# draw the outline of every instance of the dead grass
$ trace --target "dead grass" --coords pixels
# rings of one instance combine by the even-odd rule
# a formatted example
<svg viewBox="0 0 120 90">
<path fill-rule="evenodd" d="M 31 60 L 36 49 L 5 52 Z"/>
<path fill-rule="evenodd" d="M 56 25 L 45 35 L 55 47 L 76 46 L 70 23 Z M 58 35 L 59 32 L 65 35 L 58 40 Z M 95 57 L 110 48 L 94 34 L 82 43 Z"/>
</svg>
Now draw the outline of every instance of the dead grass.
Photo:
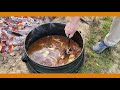
<svg viewBox="0 0 120 90">
<path fill-rule="evenodd" d="M 117 47 L 110 48 L 106 50 L 102 53 L 101 54 L 97 54 L 92 50 L 92 46 L 99 41 L 103 40 L 105 36 L 109 31 L 112 20 L 112 18 L 110 17 L 97 17 L 98 20 L 96 21 L 99 21 L 98 27 L 94 26 L 90 27 L 90 26 L 84 23 L 79 23 L 78 31 L 81 31 L 81 33 L 85 42 L 84 44 L 85 46 L 85 61 L 83 66 L 80 72 L 81 73 L 120 73 L 120 43 L 115 46 Z M 3 59 L 1 55 L 0 56 L 0 73 L 29 73 L 25 64 L 21 60 L 21 54 L 20 56 L 19 53 L 14 57 L 8 56 L 8 59 L 5 61 L 3 61 Z M 53 22 L 63 23 L 67 23 L 69 21 L 69 17 L 59 17 L 55 19 L 54 18 Z M 88 17 L 87 16 L 88 20 L 92 20 Z"/>
<path fill-rule="evenodd" d="M 90 32 L 88 41 L 86 41 L 85 46 L 85 61 L 81 71 L 79 72 L 86 73 L 120 73 L 120 54 L 119 56 L 120 50 L 120 44 L 119 44 L 115 47 L 110 48 L 105 50 L 104 52 L 100 54 L 96 54 L 94 51 L 93 53 L 92 46 L 99 41 L 103 40 L 105 36 L 109 31 L 112 20 L 112 18 L 110 17 L 104 17 L 106 18 L 102 18 L 100 21 L 100 23 L 98 28 L 94 27 L 90 27 Z"/>
</svg>

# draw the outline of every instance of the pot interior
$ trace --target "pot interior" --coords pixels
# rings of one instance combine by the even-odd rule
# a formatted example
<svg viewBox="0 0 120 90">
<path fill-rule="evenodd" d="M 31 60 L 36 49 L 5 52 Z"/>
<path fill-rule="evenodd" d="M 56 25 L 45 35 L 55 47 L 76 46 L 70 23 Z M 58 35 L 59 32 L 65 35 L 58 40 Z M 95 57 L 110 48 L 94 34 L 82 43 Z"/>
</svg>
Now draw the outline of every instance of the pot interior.
<svg viewBox="0 0 120 90">
<path fill-rule="evenodd" d="M 66 36 L 64 31 L 65 25 L 66 24 L 54 23 L 47 23 L 49 24 L 45 24 L 41 25 L 30 32 L 26 38 L 25 43 L 25 50 L 28 51 L 29 47 L 36 41 L 41 38 L 52 35 L 55 35 Z M 82 49 L 83 49 L 83 40 L 79 32 L 76 32 L 72 38 L 71 39 L 75 41 L 80 47 Z M 80 50 L 82 51 L 84 50 Z"/>
</svg>

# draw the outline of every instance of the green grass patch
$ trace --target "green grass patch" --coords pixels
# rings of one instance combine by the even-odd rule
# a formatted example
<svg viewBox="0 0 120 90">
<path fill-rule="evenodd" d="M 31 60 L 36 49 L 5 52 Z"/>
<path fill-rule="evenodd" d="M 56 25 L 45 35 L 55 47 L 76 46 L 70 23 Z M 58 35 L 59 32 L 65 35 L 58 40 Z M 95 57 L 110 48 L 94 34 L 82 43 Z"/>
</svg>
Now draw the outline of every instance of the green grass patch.
<svg viewBox="0 0 120 90">
<path fill-rule="evenodd" d="M 100 21 L 102 21 L 103 22 L 98 25 L 102 28 L 98 28 L 96 29 L 95 27 L 91 27 L 89 39 L 86 43 L 85 46 L 85 61 L 83 66 L 80 72 L 85 73 L 100 73 L 106 70 L 111 67 L 113 62 L 114 62 L 114 59 L 111 53 L 111 50 L 113 49 L 110 48 L 106 50 L 102 53 L 101 54 L 97 54 L 92 50 L 92 46 L 99 41 L 103 40 L 104 38 L 107 34 L 109 32 L 112 20 L 112 18 L 110 17 L 106 17 Z"/>
</svg>

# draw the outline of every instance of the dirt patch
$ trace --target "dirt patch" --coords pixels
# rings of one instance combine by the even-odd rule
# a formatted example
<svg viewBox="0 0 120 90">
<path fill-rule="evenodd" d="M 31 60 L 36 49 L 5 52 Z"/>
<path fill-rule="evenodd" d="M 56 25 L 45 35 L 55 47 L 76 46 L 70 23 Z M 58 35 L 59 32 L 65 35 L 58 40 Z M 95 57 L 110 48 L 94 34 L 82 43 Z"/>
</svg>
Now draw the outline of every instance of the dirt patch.
<svg viewBox="0 0 120 90">
<path fill-rule="evenodd" d="M 0 73 L 30 73 L 27 68 L 25 63 L 24 62 L 23 63 L 21 59 L 23 52 L 20 50 L 18 50 L 14 51 L 14 49 L 10 56 L 9 54 L 5 55 L 8 57 L 3 58 L 1 54 L 0 57 Z M 85 24 L 86 23 L 79 22 L 78 32 L 79 31 L 80 31 L 82 36 L 84 37 L 84 40 L 86 38 L 89 33 L 89 25 Z M 65 23 L 65 24 L 70 21 L 70 17 L 58 17 L 54 18 L 51 22 L 60 23 Z M 90 20 L 90 18 L 83 18 L 86 20 Z M 49 22 L 51 20 L 46 19 L 47 21 L 45 22 Z"/>
<path fill-rule="evenodd" d="M 116 45 L 117 46 L 112 49 L 112 54 L 114 61 L 113 65 L 112 66 L 108 71 L 107 73 L 120 73 L 120 54 L 119 56 L 120 50 L 120 43 Z"/>
<path fill-rule="evenodd" d="M 0 73 L 29 73 L 28 69 L 27 68 L 25 63 L 24 62 L 23 63 L 21 59 L 22 55 L 22 51 L 14 51 L 11 53 L 15 56 L 12 56 L 8 54 L 7 53 L 7 57 L 3 58 L 2 54 L 1 56 L 0 54 Z"/>
<path fill-rule="evenodd" d="M 120 73 L 120 57 L 119 52 L 120 54 L 120 43 L 118 44 L 114 47 L 109 50 L 108 50 L 101 54 L 97 54 L 92 51 L 91 47 L 97 42 L 103 39 L 107 32 L 105 31 L 108 30 L 110 26 L 110 23 L 108 23 L 108 25 L 104 22 L 105 21 L 104 18 L 106 17 L 84 17 L 82 18 L 90 24 L 85 23 L 80 21 L 79 24 L 79 26 L 77 30 L 80 31 L 82 36 L 84 40 L 85 48 L 85 61 L 82 69 L 82 73 Z M 13 53 L 11 55 L 7 54 L 7 57 L 3 58 L 1 54 L 0 55 L 0 73 L 30 73 L 27 68 L 26 65 L 21 59 L 23 52 L 22 50 L 16 50 L 18 51 L 13 51 Z M 55 17 L 51 22 L 61 23 L 65 23 L 65 24 L 70 21 L 70 17 Z M 91 33 L 91 24 L 94 28 L 95 30 L 94 29 Z M 97 27 L 96 25 L 95 28 L 94 26 L 96 22 L 99 26 Z M 102 30 L 103 28 L 103 26 L 105 26 L 106 29 L 104 30 Z M 101 18 L 103 20 L 100 22 L 99 22 Z M 49 20 L 45 21 L 48 22 L 49 22 Z M 107 26 L 107 28 L 106 28 L 106 24 Z M 102 22 L 104 23 L 101 23 Z"/>
</svg>

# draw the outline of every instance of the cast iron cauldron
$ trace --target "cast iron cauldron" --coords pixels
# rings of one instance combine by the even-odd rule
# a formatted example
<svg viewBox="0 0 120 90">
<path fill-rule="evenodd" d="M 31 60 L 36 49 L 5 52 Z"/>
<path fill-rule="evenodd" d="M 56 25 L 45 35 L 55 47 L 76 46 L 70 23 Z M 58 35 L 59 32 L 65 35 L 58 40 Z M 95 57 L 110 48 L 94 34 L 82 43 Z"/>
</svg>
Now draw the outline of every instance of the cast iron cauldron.
<svg viewBox="0 0 120 90">
<path fill-rule="evenodd" d="M 78 58 L 77 58 L 72 62 L 68 64 L 61 66 L 54 67 L 44 66 L 37 63 L 30 59 L 28 54 L 27 53 L 28 48 L 37 40 L 43 37 L 50 35 L 61 35 L 66 36 L 64 31 L 65 25 L 66 24 L 56 23 L 46 23 L 48 24 L 44 24 L 39 26 L 31 31 L 27 36 L 25 40 L 24 47 L 25 52 L 22 58 L 22 61 L 25 62 L 28 68 L 31 72 L 38 73 L 75 73 L 79 71 L 83 63 L 84 59 L 84 53 L 83 40 L 79 32 L 77 31 L 72 38 L 77 44 L 78 42 L 78 45 L 82 48 L 81 53 L 80 53 Z"/>
</svg>

